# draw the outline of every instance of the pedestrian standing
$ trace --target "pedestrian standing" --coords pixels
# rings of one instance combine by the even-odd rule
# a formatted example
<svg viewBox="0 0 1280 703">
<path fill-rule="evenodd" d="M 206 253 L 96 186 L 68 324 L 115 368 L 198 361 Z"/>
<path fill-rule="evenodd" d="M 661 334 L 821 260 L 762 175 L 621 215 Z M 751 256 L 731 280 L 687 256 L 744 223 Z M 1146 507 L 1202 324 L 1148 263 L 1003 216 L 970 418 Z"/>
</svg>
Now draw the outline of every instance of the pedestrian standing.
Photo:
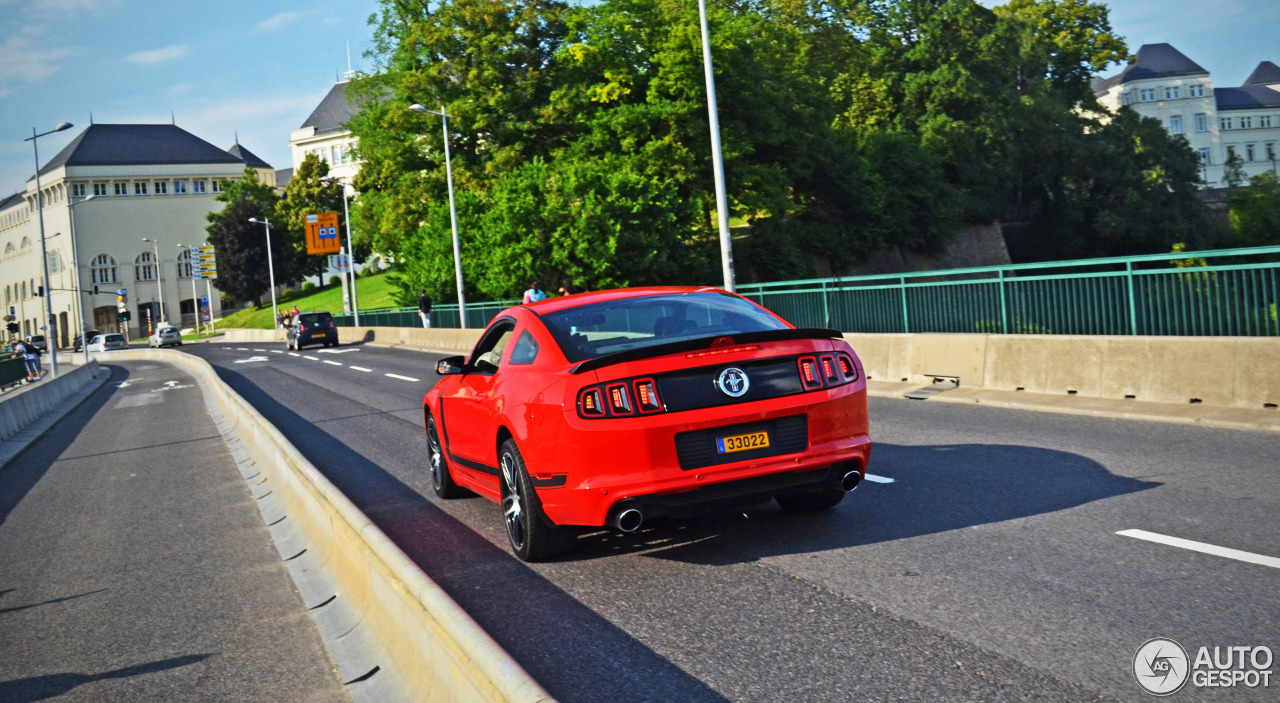
<svg viewBox="0 0 1280 703">
<path fill-rule="evenodd" d="M 37 361 L 38 357 L 31 353 L 31 347 L 30 342 L 20 340 L 13 345 L 14 352 L 12 358 L 22 358 L 27 372 L 27 382 L 33 382 L 39 380 Z"/>
<path fill-rule="evenodd" d="M 423 327 L 427 329 L 431 328 L 432 300 L 425 290 L 421 290 L 418 302 L 419 314 L 422 321 Z"/>
<path fill-rule="evenodd" d="M 523 298 L 523 304 L 527 304 L 547 299 L 544 291 L 541 290 L 538 281 L 533 281 L 530 288 L 525 291 Z"/>
<path fill-rule="evenodd" d="M 562 280 L 558 293 L 562 296 L 573 295 L 576 291 L 569 279 L 566 278 Z"/>
</svg>

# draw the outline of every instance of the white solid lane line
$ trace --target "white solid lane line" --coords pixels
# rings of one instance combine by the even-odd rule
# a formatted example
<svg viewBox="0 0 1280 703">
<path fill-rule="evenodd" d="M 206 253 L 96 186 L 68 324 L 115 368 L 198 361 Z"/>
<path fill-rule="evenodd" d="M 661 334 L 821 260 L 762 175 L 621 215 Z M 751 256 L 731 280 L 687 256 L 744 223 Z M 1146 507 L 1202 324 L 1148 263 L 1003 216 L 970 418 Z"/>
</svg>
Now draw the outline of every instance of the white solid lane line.
<svg viewBox="0 0 1280 703">
<path fill-rule="evenodd" d="M 1175 537 L 1168 536 L 1137 529 L 1117 531 L 1117 535 L 1125 536 L 1166 545 L 1270 567 L 1275 568 L 1280 568 L 1280 558 L 1261 555 L 1253 553 Z"/>
<path fill-rule="evenodd" d="M 867 473 L 863 476 L 865 480 L 875 483 L 885 484 L 894 483 L 895 479 L 872 474 Z"/>
<path fill-rule="evenodd" d="M 332 365 L 340 366 L 344 365 L 339 362 L 328 360 L 324 360 L 324 363 Z"/>
<path fill-rule="evenodd" d="M 321 360 L 317 357 L 316 357 L 305 355 L 301 358 L 305 358 L 305 359 L 318 361 Z"/>
<path fill-rule="evenodd" d="M 410 382 L 418 382 L 420 379 L 400 375 L 389 373 L 383 374 L 388 377 L 394 378 Z"/>
<path fill-rule="evenodd" d="M 370 369 L 358 366 L 353 365 L 348 368 L 359 371 L 366 372 L 372 372 L 372 370 Z"/>
<path fill-rule="evenodd" d="M 359 348 L 355 348 L 347 347 L 349 348 L 331 349 L 322 349 L 317 353 L 336 354 L 340 354 L 359 351 Z"/>
</svg>

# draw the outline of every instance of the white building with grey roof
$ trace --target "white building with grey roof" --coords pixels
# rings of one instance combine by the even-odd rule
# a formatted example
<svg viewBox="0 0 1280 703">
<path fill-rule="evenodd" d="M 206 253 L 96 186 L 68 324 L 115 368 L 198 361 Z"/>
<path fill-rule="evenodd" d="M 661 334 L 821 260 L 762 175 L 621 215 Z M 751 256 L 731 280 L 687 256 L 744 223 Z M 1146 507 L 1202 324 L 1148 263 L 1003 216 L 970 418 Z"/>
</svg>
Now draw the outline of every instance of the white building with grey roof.
<svg viewBox="0 0 1280 703">
<path fill-rule="evenodd" d="M 1120 73 L 1108 79 L 1096 78 L 1093 83 L 1094 91 L 1103 105 L 1112 110 L 1127 106 L 1141 115 L 1159 120 L 1171 134 L 1181 135 L 1200 156 L 1202 175 L 1207 187 L 1224 187 L 1224 164 L 1232 153 L 1241 156 L 1246 177 L 1277 169 L 1280 149 L 1280 67 L 1269 61 L 1261 62 L 1241 87 L 1215 87 L 1208 72 L 1168 43 L 1142 45 L 1133 61 Z"/>
<path fill-rule="evenodd" d="M 292 166 L 289 173 L 295 172 L 307 154 L 313 154 L 329 164 L 329 175 L 349 183 L 359 169 L 353 150 L 357 140 L 344 125 L 358 112 L 359 104 L 348 99 L 346 91 L 350 81 L 344 80 L 335 84 L 305 121 L 301 127 L 291 132 L 289 144 L 291 150 Z"/>
<path fill-rule="evenodd" d="M 172 124 L 91 124 L 39 170 L 57 346 L 70 346 L 72 336 L 81 332 L 81 316 L 86 328 L 114 332 L 117 328 L 117 289 L 127 289 L 131 338 L 145 335 L 148 321 L 168 321 L 186 328 L 195 326 L 198 298 L 207 295 L 204 281 L 193 280 L 191 252 L 180 245 L 197 246 L 205 242 L 208 213 L 221 210 L 223 204 L 213 201 L 224 183 L 239 180 L 247 167 L 255 167 L 264 182 L 274 184 L 274 172 L 268 164 L 238 144 L 224 150 Z M 21 335 L 46 334 L 44 303 L 37 293 L 43 284 L 35 177 L 21 191 L 0 201 L 0 282 L 6 314 L 14 315 Z M 212 290 L 212 315 L 222 314 L 217 288 Z M 97 284 L 99 294 L 76 292 L 91 289 Z"/>
</svg>

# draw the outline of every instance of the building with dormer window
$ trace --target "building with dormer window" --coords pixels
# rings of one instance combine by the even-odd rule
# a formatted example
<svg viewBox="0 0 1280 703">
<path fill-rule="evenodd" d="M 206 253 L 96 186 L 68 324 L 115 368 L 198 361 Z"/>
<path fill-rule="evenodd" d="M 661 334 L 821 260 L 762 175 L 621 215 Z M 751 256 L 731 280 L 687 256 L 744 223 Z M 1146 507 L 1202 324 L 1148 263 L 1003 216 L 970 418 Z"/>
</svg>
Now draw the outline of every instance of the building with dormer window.
<svg viewBox="0 0 1280 703">
<path fill-rule="evenodd" d="M 1224 187 L 1224 164 L 1233 152 L 1241 157 L 1246 178 L 1267 171 L 1276 172 L 1280 158 L 1280 67 L 1269 61 L 1261 62 L 1242 86 L 1215 88 L 1208 72 L 1168 43 L 1142 45 L 1133 61 L 1120 73 L 1108 79 L 1095 78 L 1092 88 L 1102 104 L 1113 111 L 1126 106 L 1143 116 L 1159 120 L 1171 134 L 1182 136 L 1200 156 L 1202 177 L 1207 187 Z"/>
</svg>

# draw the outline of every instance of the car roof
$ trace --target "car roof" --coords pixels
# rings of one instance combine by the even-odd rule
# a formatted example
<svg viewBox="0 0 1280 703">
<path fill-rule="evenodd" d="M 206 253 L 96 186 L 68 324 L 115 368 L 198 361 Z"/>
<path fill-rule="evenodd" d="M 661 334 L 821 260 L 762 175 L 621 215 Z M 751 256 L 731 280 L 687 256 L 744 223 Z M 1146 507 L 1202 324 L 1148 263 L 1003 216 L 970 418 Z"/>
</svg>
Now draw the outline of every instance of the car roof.
<svg viewBox="0 0 1280 703">
<path fill-rule="evenodd" d="M 547 299 L 533 303 L 513 307 L 527 308 L 539 314 L 551 313 L 583 305 L 616 300 L 664 294 L 681 294 L 701 292 L 713 292 L 728 293 L 722 289 L 710 286 L 651 286 L 587 292 Z"/>
</svg>

